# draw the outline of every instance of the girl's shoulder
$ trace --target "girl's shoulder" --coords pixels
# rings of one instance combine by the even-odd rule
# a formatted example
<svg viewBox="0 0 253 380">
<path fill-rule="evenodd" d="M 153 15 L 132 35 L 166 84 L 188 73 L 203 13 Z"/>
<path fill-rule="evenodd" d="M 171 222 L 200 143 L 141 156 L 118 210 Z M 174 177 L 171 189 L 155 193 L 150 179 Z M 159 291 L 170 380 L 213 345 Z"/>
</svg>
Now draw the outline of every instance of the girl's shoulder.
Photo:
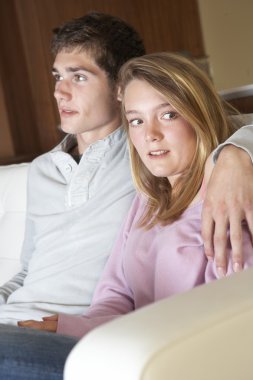
<svg viewBox="0 0 253 380">
<path fill-rule="evenodd" d="M 172 243 L 178 246 L 189 246 L 202 245 L 203 242 L 201 232 L 201 217 L 203 201 L 201 201 L 187 208 L 178 220 L 166 226 L 159 226 L 159 232 L 160 238 L 165 237 Z"/>
</svg>

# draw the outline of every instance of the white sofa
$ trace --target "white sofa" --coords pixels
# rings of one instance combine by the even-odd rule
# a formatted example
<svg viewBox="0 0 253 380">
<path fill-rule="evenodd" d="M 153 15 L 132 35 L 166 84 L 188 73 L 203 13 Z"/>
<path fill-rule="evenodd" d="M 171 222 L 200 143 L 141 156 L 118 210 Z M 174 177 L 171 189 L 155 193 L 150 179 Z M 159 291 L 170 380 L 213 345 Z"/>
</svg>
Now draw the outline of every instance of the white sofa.
<svg viewBox="0 0 253 380">
<path fill-rule="evenodd" d="M 0 286 L 13 276 L 20 268 L 20 253 L 23 239 L 25 222 L 26 198 L 26 191 L 27 173 L 29 164 L 24 163 L 16 165 L 0 166 L 0 248 Z"/>
<path fill-rule="evenodd" d="M 74 347 L 66 362 L 64 380 L 215 380 L 253 380 L 252 354 L 253 340 L 253 269 L 249 270 L 197 288 L 189 292 L 158 302 L 99 327 L 88 334 Z"/>
<path fill-rule="evenodd" d="M 242 273 L 208 285 L 197 288 L 187 293 L 170 298 L 141 309 L 98 328 L 90 333 L 80 341 L 70 354 L 66 364 L 64 380 L 211 380 L 253 380 L 252 356 L 253 338 L 253 273 L 251 269 Z M 28 164 L 0 166 L 0 286 L 19 270 L 19 259 L 24 230 L 26 199 L 26 184 Z"/>
</svg>

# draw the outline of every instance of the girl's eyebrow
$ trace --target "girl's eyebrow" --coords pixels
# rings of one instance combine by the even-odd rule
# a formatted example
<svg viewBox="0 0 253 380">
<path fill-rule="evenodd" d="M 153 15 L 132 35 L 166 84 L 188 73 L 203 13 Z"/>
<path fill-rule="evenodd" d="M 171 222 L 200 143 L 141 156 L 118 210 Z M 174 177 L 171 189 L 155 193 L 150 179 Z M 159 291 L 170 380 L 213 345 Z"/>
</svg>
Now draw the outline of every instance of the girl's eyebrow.
<svg viewBox="0 0 253 380">
<path fill-rule="evenodd" d="M 141 113 L 139 111 L 135 110 L 128 110 L 130 111 L 126 111 L 125 114 L 136 114 Z"/>
<path fill-rule="evenodd" d="M 171 106 L 170 103 L 166 102 L 161 104 L 160 104 L 153 109 L 155 110 L 159 110 L 165 107 L 170 106 Z M 126 116 L 128 114 L 140 114 L 141 112 L 137 110 L 133 110 L 135 109 L 131 110 L 125 111 Z"/>
</svg>

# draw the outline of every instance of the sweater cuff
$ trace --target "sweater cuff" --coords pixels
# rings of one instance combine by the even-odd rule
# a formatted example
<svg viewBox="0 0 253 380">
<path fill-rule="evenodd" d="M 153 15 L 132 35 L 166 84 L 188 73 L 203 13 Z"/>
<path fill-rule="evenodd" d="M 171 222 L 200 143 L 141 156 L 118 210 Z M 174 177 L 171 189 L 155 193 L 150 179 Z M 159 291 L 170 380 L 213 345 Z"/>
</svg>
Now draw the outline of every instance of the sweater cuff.
<svg viewBox="0 0 253 380">
<path fill-rule="evenodd" d="M 215 164 L 221 151 L 223 147 L 229 144 L 231 144 L 237 147 L 242 149 L 248 153 L 253 163 L 253 125 L 248 125 L 241 128 L 237 131 L 227 140 L 222 144 L 221 144 L 214 150 L 213 155 L 213 160 Z"/>
<path fill-rule="evenodd" d="M 7 299 L 7 297 L 6 297 L 2 294 L 0 294 L 0 305 L 5 304 Z"/>
<path fill-rule="evenodd" d="M 90 329 L 89 324 L 85 317 L 81 316 L 72 315 L 66 314 L 59 314 L 58 316 L 58 320 L 57 329 L 56 333 L 70 336 L 80 338 L 86 334 Z"/>
</svg>

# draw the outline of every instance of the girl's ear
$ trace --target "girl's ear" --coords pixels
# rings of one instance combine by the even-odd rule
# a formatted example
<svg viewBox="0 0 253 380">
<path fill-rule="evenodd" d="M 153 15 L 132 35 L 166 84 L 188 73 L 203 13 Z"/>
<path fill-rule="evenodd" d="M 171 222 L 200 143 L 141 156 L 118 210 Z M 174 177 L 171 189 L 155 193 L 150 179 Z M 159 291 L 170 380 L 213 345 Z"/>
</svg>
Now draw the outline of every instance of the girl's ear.
<svg viewBox="0 0 253 380">
<path fill-rule="evenodd" d="M 121 102 L 123 97 L 122 90 L 122 88 L 119 84 L 117 87 L 117 100 Z"/>
</svg>

